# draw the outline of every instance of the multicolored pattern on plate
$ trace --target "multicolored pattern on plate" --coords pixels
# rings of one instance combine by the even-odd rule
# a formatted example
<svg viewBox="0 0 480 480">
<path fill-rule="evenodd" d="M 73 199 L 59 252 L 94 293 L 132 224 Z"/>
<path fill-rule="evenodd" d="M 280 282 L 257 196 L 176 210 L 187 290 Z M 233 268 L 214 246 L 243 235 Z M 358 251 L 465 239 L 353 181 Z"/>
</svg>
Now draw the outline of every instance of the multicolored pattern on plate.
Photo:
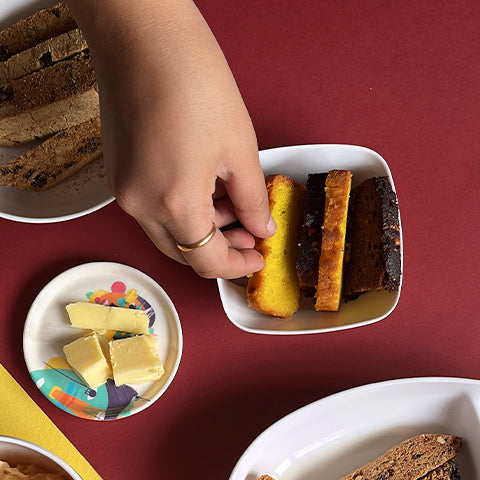
<svg viewBox="0 0 480 480">
<path fill-rule="evenodd" d="M 37 386 L 48 399 L 57 406 L 67 412 L 82 418 L 104 420 L 111 420 L 130 415 L 130 412 L 136 403 L 149 402 L 148 398 L 141 397 L 135 389 L 128 385 L 116 386 L 111 378 L 104 384 L 96 389 L 92 389 L 85 385 L 68 364 L 64 357 L 52 357 L 47 361 L 44 369 L 29 372 Z M 155 312 L 147 300 L 139 296 L 134 288 L 127 290 L 126 284 L 121 281 L 115 281 L 111 286 L 110 290 L 98 290 L 86 292 L 86 297 L 90 303 L 94 303 L 122 308 L 131 308 L 145 311 L 149 318 L 149 327 L 150 333 L 154 333 Z M 104 334 L 108 340 L 120 338 L 130 335 L 124 332 L 108 331 Z"/>
</svg>

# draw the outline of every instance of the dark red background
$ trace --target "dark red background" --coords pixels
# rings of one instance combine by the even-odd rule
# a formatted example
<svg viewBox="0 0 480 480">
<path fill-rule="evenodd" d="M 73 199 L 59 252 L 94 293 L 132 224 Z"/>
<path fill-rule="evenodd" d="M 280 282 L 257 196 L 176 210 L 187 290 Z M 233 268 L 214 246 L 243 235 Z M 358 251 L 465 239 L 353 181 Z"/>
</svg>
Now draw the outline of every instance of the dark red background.
<svg viewBox="0 0 480 480">
<path fill-rule="evenodd" d="M 256 128 L 260 148 L 309 143 L 343 143 L 367 146 L 381 154 L 390 165 L 399 197 L 404 237 L 404 278 L 401 299 L 395 311 L 383 321 L 369 326 L 336 333 L 303 336 L 277 337 L 248 334 L 232 326 L 222 310 L 215 281 L 199 279 L 190 269 L 173 263 L 156 250 L 136 223 L 114 204 L 84 218 L 58 224 L 36 225 L 0 220 L 2 267 L 0 281 L 2 316 L 0 342 L 1 362 L 106 480 L 134 478 L 203 479 L 227 479 L 241 453 L 260 432 L 287 413 L 327 395 L 370 382 L 413 376 L 451 376 L 480 378 L 479 341 L 479 240 L 480 60 L 479 50 L 480 4 L 474 1 L 264 0 L 198 0 L 198 4 L 221 45 L 235 75 Z M 28 308 L 43 285 L 59 273 L 79 263 L 104 260 L 130 264 L 157 280 L 171 297 L 179 312 L 184 334 L 184 353 L 178 373 L 167 393 L 147 410 L 122 421 L 94 423 L 65 414 L 43 397 L 30 378 L 22 356 L 22 328 Z"/>
</svg>

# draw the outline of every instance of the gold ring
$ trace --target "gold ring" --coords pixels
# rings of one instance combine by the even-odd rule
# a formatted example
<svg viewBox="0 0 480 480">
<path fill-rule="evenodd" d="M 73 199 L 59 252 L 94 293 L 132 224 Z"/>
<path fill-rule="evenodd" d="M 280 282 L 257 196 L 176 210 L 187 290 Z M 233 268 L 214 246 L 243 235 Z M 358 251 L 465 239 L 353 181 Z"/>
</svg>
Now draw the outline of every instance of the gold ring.
<svg viewBox="0 0 480 480">
<path fill-rule="evenodd" d="M 183 244 L 177 243 L 177 248 L 183 252 L 189 252 L 201 247 L 208 243 L 213 237 L 216 231 L 216 226 L 212 221 L 212 229 L 209 234 L 199 241 L 195 243 L 191 244 Z"/>
</svg>

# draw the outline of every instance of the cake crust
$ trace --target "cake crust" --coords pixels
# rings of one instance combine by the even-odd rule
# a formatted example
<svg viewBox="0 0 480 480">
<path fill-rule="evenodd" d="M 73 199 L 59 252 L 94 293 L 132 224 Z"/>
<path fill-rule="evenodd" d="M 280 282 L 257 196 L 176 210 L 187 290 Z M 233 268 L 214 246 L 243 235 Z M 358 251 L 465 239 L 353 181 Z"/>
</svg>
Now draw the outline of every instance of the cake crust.
<svg viewBox="0 0 480 480">
<path fill-rule="evenodd" d="M 347 170 L 330 170 L 325 183 L 325 210 L 320 257 L 318 271 L 318 279 L 315 296 L 316 300 L 314 308 L 318 311 L 337 311 L 339 307 L 342 291 L 343 266 L 345 247 L 345 239 L 348 208 L 352 174 Z"/>
</svg>

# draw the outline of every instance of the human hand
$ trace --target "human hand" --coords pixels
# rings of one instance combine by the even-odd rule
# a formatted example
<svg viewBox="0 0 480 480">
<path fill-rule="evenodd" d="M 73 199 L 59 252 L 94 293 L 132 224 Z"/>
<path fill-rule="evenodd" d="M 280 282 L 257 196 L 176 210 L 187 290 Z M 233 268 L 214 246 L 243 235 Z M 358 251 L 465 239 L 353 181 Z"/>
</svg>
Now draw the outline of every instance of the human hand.
<svg viewBox="0 0 480 480">
<path fill-rule="evenodd" d="M 236 278 L 262 269 L 265 261 L 254 249 L 255 237 L 268 237 L 275 232 L 275 224 L 270 215 L 263 173 L 259 165 L 256 138 L 251 122 L 230 70 L 213 35 L 193 3 L 189 0 L 131 2 L 116 0 L 85 0 L 68 3 L 85 35 L 94 59 L 100 95 L 104 155 L 112 189 L 120 206 L 135 218 L 160 250 L 177 261 L 191 265 L 199 275 L 208 278 Z M 191 251 L 182 252 L 176 244 L 193 244 L 206 237 L 212 229 L 212 222 L 217 227 L 213 236 L 206 244 Z M 245 227 L 221 232 L 220 228 L 237 219 Z"/>
</svg>

